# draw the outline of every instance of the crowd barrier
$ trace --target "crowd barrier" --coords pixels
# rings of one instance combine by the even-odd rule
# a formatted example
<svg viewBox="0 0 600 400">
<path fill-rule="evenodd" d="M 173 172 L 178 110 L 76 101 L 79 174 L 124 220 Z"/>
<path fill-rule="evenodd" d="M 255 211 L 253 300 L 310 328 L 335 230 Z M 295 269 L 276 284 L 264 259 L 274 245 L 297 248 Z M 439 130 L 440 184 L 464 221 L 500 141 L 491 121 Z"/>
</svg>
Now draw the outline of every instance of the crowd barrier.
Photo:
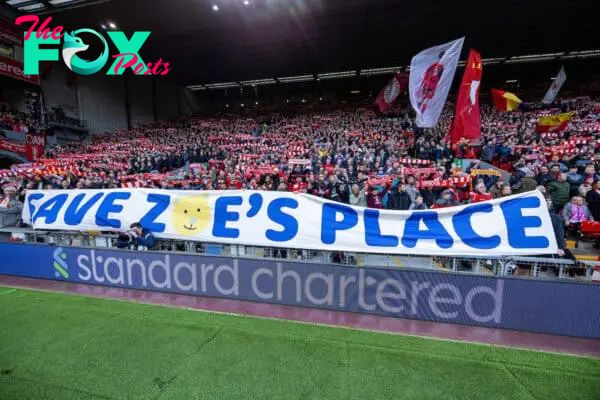
<svg viewBox="0 0 600 400">
<path fill-rule="evenodd" d="M 502 276 L 489 276 L 421 270 L 380 268 L 359 268 L 335 264 L 201 255 L 150 251 L 135 251 L 101 248 L 0 242 L 0 253 L 3 259 L 0 268 L 1 274 L 113 287 L 252 301 L 461 324 L 600 339 L 600 285 L 571 281 L 528 280 Z"/>
<path fill-rule="evenodd" d="M 362 267 L 425 269 L 447 272 L 457 272 L 480 275 L 512 276 L 541 279 L 600 281 L 600 261 L 575 261 L 567 259 L 540 257 L 502 257 L 480 256 L 458 257 L 422 256 L 409 256 L 361 253 L 357 252 L 337 252 L 317 250 L 308 250 L 224 244 L 189 241 L 157 239 L 156 251 L 178 252 L 198 255 L 225 256 L 248 258 L 293 260 L 311 263 L 326 263 Z M 109 234 L 86 233 L 71 231 L 46 231 L 27 228 L 0 228 L 0 236 L 4 234 L 6 239 L 10 238 L 29 243 L 41 243 L 65 246 L 83 246 L 101 248 L 116 248 L 117 235 Z"/>
</svg>

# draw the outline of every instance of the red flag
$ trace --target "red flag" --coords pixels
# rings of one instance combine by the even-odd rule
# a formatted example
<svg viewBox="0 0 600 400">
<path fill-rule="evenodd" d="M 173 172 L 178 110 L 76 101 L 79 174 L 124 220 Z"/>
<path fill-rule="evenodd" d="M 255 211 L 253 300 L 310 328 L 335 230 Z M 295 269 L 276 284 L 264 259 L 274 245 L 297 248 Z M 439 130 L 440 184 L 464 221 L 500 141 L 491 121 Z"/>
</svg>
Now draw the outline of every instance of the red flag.
<svg viewBox="0 0 600 400">
<path fill-rule="evenodd" d="M 381 90 L 376 100 L 376 104 L 378 105 L 380 112 L 384 113 L 389 111 L 400 94 L 401 94 L 405 91 L 408 84 L 408 74 L 404 73 L 395 73 L 394 75 L 387 85 L 383 88 Z"/>
<path fill-rule="evenodd" d="M 457 144 L 462 138 L 473 139 L 477 139 L 481 137 L 480 122 L 479 97 L 479 88 L 482 76 L 482 64 L 481 55 L 476 51 L 471 49 L 469 55 L 458 96 L 454 124 L 451 133 L 451 144 Z"/>
<path fill-rule="evenodd" d="M 512 111 L 518 108 L 522 101 L 513 93 L 500 90 L 496 89 L 492 89 L 491 92 L 493 101 L 498 111 Z"/>
</svg>

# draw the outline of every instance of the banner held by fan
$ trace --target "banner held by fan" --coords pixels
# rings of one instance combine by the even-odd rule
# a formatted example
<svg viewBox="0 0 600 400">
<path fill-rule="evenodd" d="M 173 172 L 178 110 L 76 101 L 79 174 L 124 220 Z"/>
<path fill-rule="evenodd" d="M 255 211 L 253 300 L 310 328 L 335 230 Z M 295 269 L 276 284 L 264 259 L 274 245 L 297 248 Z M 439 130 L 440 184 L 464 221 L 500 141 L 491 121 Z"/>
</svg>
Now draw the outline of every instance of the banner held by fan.
<svg viewBox="0 0 600 400">
<path fill-rule="evenodd" d="M 392 78 L 384 88 L 382 88 L 376 100 L 376 104 L 377 104 L 380 112 L 383 113 L 389 112 L 400 94 L 404 93 L 408 84 L 408 74 L 404 73 L 400 73 L 396 72 Z"/>
<path fill-rule="evenodd" d="M 430 128 L 436 126 L 449 92 L 459 59 L 464 41 L 464 37 L 454 41 L 423 50 L 412 58 L 409 82 L 409 91 L 411 104 L 416 113 L 416 125 L 421 128 Z"/>
<path fill-rule="evenodd" d="M 555 99 L 558 93 L 562 87 L 566 80 L 566 73 L 564 67 L 561 68 L 558 74 L 555 78 L 552 84 L 546 93 L 541 103 L 547 104 L 551 104 Z"/>
<path fill-rule="evenodd" d="M 481 137 L 481 127 L 479 103 L 479 90 L 482 77 L 482 61 L 480 53 L 471 49 L 469 55 L 458 96 L 454 123 L 451 133 L 451 144 L 456 144 L 462 139 L 477 139 Z"/>
</svg>

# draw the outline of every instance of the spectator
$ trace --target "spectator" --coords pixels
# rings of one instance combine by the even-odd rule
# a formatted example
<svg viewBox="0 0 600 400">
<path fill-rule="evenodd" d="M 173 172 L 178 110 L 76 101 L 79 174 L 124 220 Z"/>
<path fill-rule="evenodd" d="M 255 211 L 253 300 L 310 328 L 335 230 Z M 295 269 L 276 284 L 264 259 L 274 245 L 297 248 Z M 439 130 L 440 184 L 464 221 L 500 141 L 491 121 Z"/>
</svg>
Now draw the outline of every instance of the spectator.
<svg viewBox="0 0 600 400">
<path fill-rule="evenodd" d="M 453 190 L 449 189 L 447 189 L 442 192 L 441 198 L 438 199 L 432 207 L 434 209 L 451 207 L 459 205 L 458 201 L 456 200 L 456 196 Z"/>
<path fill-rule="evenodd" d="M 508 185 L 504 185 L 501 192 L 501 196 L 499 197 L 506 197 L 512 195 L 512 190 L 510 186 Z"/>
<path fill-rule="evenodd" d="M 553 203 L 559 213 L 565 205 L 569 202 L 570 196 L 570 185 L 567 181 L 567 173 L 560 173 L 558 176 L 558 180 L 550 182 L 547 186 L 548 193 L 550 194 Z"/>
<path fill-rule="evenodd" d="M 549 169 L 546 165 L 542 165 L 544 166 L 541 166 L 540 171 L 536 179 L 538 187 L 539 186 L 546 186 L 553 180 L 554 180 L 553 176 Z"/>
<path fill-rule="evenodd" d="M 416 184 L 415 179 L 413 176 L 409 176 L 406 181 L 406 191 L 409 195 L 411 199 L 411 203 L 414 203 L 419 193 L 418 189 L 416 188 Z"/>
<path fill-rule="evenodd" d="M 584 203 L 584 199 L 579 196 L 574 196 L 571 201 L 571 202 L 566 205 L 563 210 L 563 218 L 566 226 L 571 237 L 576 238 L 580 235 L 581 222 L 592 220 L 592 216 L 588 208 Z"/>
<path fill-rule="evenodd" d="M 415 202 L 411 203 L 409 210 L 426 210 L 427 208 L 426 204 L 424 202 L 423 196 L 419 195 L 417 195 L 415 199 Z"/>
<path fill-rule="evenodd" d="M 600 181 L 595 181 L 593 185 L 592 190 L 588 191 L 586 195 L 586 200 L 593 218 L 596 221 L 600 221 Z"/>
<path fill-rule="evenodd" d="M 395 210 L 408 210 L 412 202 L 410 196 L 407 192 L 406 184 L 400 183 L 396 188 L 397 190 L 393 192 L 388 195 L 388 209 Z"/>
<path fill-rule="evenodd" d="M 553 227 L 558 249 L 558 255 L 562 257 L 565 255 L 566 247 L 564 225 L 557 213 L 556 213 L 550 196 L 546 196 L 546 202 Z"/>
<path fill-rule="evenodd" d="M 370 208 L 379 209 L 383 209 L 383 198 L 387 192 L 387 187 L 385 188 L 379 187 L 375 185 L 370 187 L 370 192 L 367 196 L 367 206 Z"/>
<path fill-rule="evenodd" d="M 488 193 L 485 184 L 481 183 L 480 183 L 475 187 L 476 191 L 473 193 L 471 193 L 471 203 L 477 203 L 485 201 L 488 201 L 493 199 L 493 195 L 490 193 Z"/>
<path fill-rule="evenodd" d="M 15 186 L 8 184 L 3 187 L 4 194 L 0 201 L 0 227 L 4 228 L 7 227 L 15 227 L 19 225 L 23 204 L 16 197 L 17 191 Z M 0 240 L 4 241 L 10 238 L 10 233 L 0 233 Z"/>
<path fill-rule="evenodd" d="M 367 206 L 367 202 L 365 194 L 365 190 L 364 188 L 360 189 L 359 185 L 355 184 L 352 186 L 352 190 L 349 196 L 349 204 L 355 206 L 365 207 Z"/>
<path fill-rule="evenodd" d="M 155 244 L 155 239 L 152 233 L 144 228 L 142 226 L 139 222 L 137 222 L 130 225 L 130 230 L 124 233 L 120 234 L 117 243 L 117 247 L 122 248 L 128 248 L 132 250 L 150 250 L 154 248 Z"/>
<path fill-rule="evenodd" d="M 494 198 L 499 198 L 501 194 L 501 191 L 505 184 L 505 182 L 498 180 L 500 181 L 496 181 L 494 185 L 491 187 L 489 192 L 493 197 Z"/>
</svg>

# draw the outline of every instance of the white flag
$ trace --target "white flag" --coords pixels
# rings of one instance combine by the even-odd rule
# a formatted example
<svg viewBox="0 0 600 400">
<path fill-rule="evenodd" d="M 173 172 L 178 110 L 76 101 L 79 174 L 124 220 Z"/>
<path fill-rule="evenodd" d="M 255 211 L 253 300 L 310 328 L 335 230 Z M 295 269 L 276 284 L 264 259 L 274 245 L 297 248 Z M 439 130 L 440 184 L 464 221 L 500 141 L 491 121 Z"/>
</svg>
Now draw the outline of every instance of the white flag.
<svg viewBox="0 0 600 400">
<path fill-rule="evenodd" d="M 566 80 L 566 74 L 563 66 L 560 70 L 552 84 L 546 93 L 541 103 L 547 104 L 551 104 L 554 100 Z"/>
<path fill-rule="evenodd" d="M 410 101 L 417 115 L 416 120 L 417 127 L 434 127 L 437 123 L 448 95 L 460 56 L 464 39 L 464 37 L 451 42 L 426 49 L 414 56 L 411 61 L 409 83 Z"/>
</svg>

